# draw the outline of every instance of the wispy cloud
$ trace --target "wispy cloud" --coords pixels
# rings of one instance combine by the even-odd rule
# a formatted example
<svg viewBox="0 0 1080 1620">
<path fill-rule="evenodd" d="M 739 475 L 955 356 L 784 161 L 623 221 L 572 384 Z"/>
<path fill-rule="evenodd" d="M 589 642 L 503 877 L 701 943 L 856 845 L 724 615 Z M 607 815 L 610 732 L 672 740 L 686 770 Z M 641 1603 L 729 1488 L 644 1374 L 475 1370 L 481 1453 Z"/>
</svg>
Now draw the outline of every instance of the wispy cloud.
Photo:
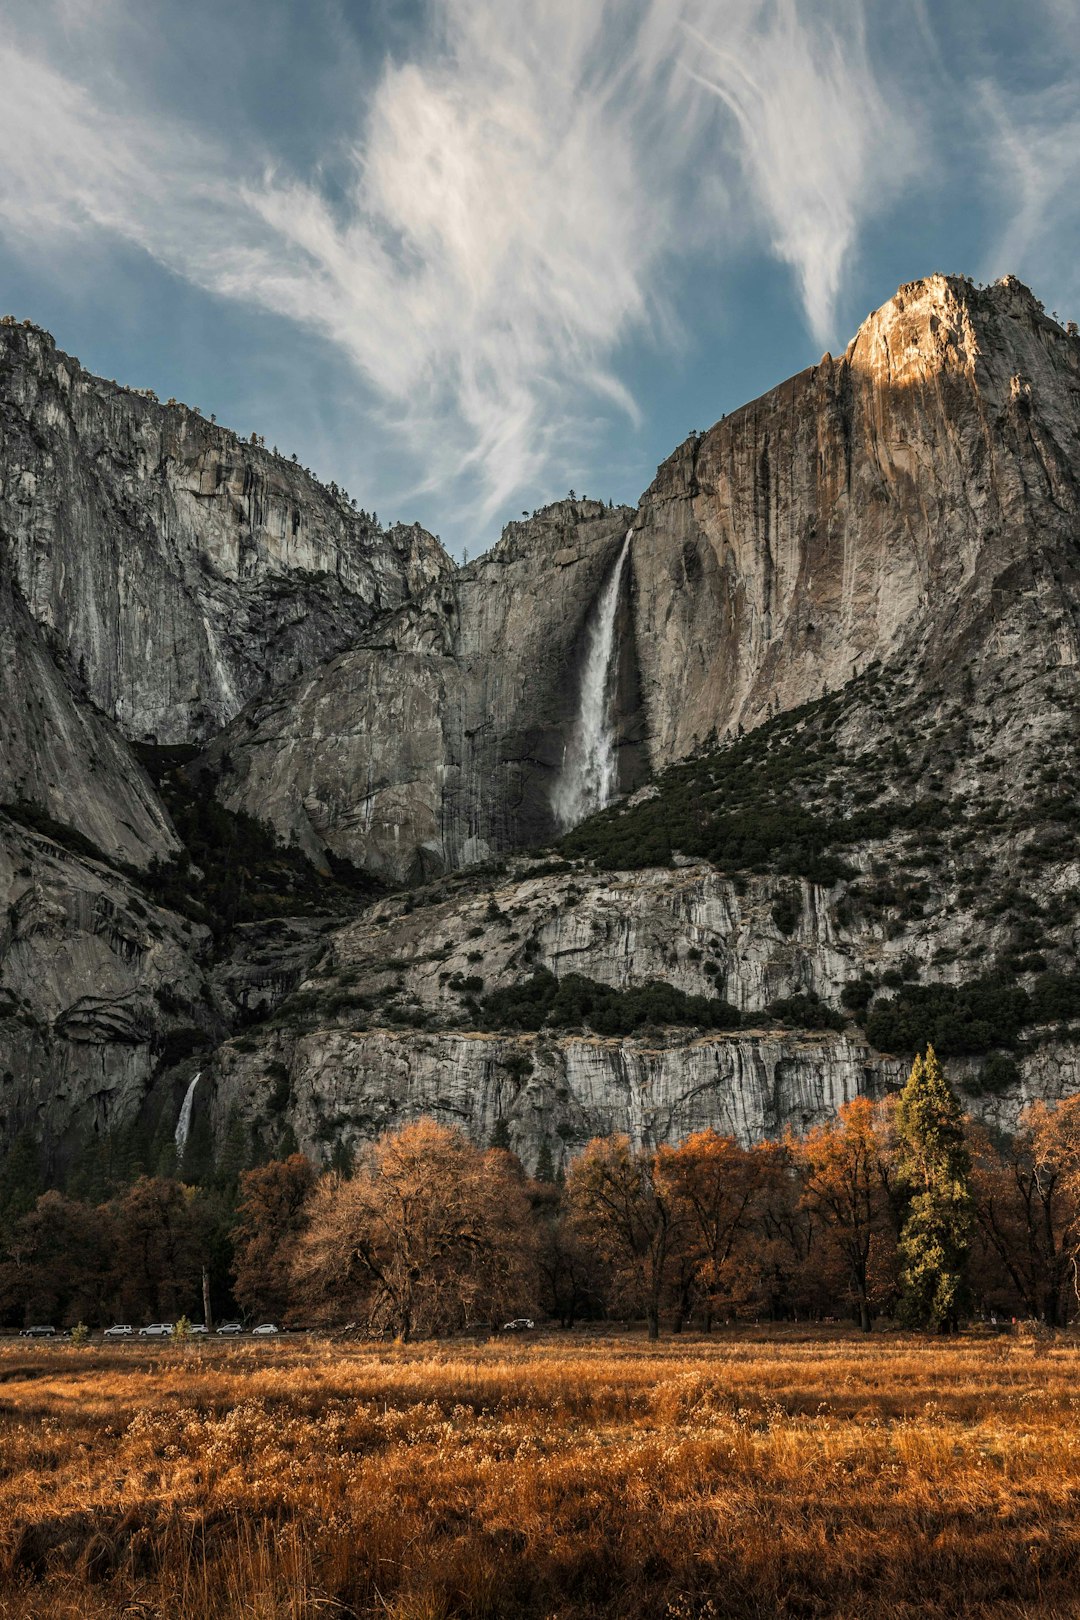
<svg viewBox="0 0 1080 1620">
<path fill-rule="evenodd" d="M 774 253 L 795 272 L 810 328 L 823 341 L 833 336 L 837 295 L 863 219 L 888 201 L 905 179 L 912 160 L 911 131 L 898 106 L 891 106 L 868 57 L 862 8 L 857 0 L 821 0 L 811 8 L 789 0 L 734 0 L 724 8 L 723 28 L 707 32 L 717 8 L 705 3 L 685 26 L 700 50 L 687 70 L 722 101 L 733 117 L 739 138 L 735 150 L 746 176 L 750 201 L 766 219 Z"/>
<path fill-rule="evenodd" d="M 1080 15 L 1070 0 L 1035 0 L 1033 24 L 1041 11 L 1047 28 L 1032 31 L 1053 41 L 1053 48 L 1041 60 L 1038 81 L 1011 85 L 984 75 L 977 82 L 973 99 L 980 116 L 981 149 L 988 158 L 985 179 L 994 188 L 1004 220 L 981 266 L 987 278 L 1015 272 L 1057 298 L 1080 299 L 1080 269 L 1077 264 L 1076 245 L 1080 221 L 1080 106 L 1076 92 L 1080 77 Z"/>
<path fill-rule="evenodd" d="M 415 447 L 416 485 L 438 486 L 487 517 L 544 480 L 598 415 L 616 410 L 632 421 L 638 408 L 619 375 L 618 355 L 629 336 L 672 325 L 678 314 L 666 291 L 689 250 L 723 252 L 740 214 L 793 272 L 814 335 L 831 337 L 838 292 L 863 220 L 904 168 L 906 132 L 869 60 L 859 0 L 555 0 L 525 8 L 494 0 L 430 0 L 428 26 L 407 57 L 386 62 L 361 107 L 342 108 L 343 182 L 331 189 L 268 158 L 258 170 L 175 118 L 116 113 L 124 88 L 120 62 L 106 64 L 120 91 L 111 104 L 26 42 L 0 51 L 0 222 L 25 238 L 93 230 L 126 239 L 205 289 L 287 317 L 327 336 L 349 357 L 383 420 Z M 66 29 L 86 26 L 85 0 L 58 0 Z"/>
</svg>

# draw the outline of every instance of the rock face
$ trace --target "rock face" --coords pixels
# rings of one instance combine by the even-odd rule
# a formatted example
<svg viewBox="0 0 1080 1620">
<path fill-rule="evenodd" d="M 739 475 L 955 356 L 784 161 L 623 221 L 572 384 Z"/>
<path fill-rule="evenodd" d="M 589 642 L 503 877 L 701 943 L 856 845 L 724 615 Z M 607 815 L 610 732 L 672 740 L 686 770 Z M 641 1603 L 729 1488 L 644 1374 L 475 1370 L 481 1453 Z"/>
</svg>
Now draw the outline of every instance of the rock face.
<svg viewBox="0 0 1080 1620">
<path fill-rule="evenodd" d="M 202 990 L 209 932 L 146 902 L 136 885 L 101 863 L 68 854 L 51 840 L 0 817 L 0 899 L 5 900 L 0 940 L 0 1140 L 9 1142 L 24 1132 L 47 1143 L 53 1169 L 71 1163 L 71 1155 L 133 1123 L 143 1105 L 152 1076 L 200 1045 L 208 1046 L 228 1028 L 222 1008 L 207 1002 Z"/>
<path fill-rule="evenodd" d="M 1011 278 L 981 292 L 960 278 L 936 276 L 906 287 L 864 323 L 844 354 L 798 375 L 686 444 L 665 464 L 634 514 L 565 503 L 510 529 L 492 553 L 368 636 L 369 650 L 347 655 L 243 717 L 220 745 L 230 760 L 220 788 L 227 804 L 268 813 L 282 831 L 399 880 L 457 867 L 552 836 L 552 787 L 572 724 L 589 610 L 629 523 L 634 529 L 618 629 L 617 726 L 623 788 L 714 739 L 837 689 L 879 659 L 935 674 L 984 645 L 987 619 L 1013 615 L 1003 635 L 1038 660 L 1073 666 L 1080 655 L 1074 541 L 1080 529 L 1080 342 L 1047 318 L 1031 294 Z"/>
<path fill-rule="evenodd" d="M 438 542 L 417 527 L 382 532 L 333 488 L 327 490 L 289 459 L 248 443 L 189 409 L 90 376 L 39 328 L 3 324 L 0 328 L 0 528 L 11 540 L 16 580 L 33 618 L 48 630 L 88 697 L 133 738 L 173 744 L 206 740 L 266 686 L 277 685 L 351 644 L 375 617 L 454 569 Z"/>
<path fill-rule="evenodd" d="M 657 1145 L 711 1125 L 748 1142 L 821 1123 L 855 1095 L 879 1096 L 905 1079 L 910 1060 L 873 1050 L 858 1029 L 805 1031 L 782 1028 L 773 1006 L 808 993 L 835 1010 L 847 985 L 869 974 L 886 983 L 934 976 L 955 984 L 966 975 L 961 949 L 977 933 L 985 947 L 1005 944 L 1008 918 L 986 924 L 977 905 L 952 906 L 944 883 L 928 918 L 899 929 L 891 917 L 867 915 L 844 903 L 848 882 L 830 888 L 768 876 L 727 878 L 705 864 L 625 873 L 517 873 L 489 887 L 472 883 L 385 902 L 328 936 L 318 964 L 265 1027 L 219 1050 L 210 1072 L 218 1129 L 235 1111 L 266 1137 L 288 1129 L 316 1160 L 420 1114 L 440 1116 L 486 1142 L 500 1119 L 530 1167 L 546 1142 L 556 1162 L 595 1135 L 624 1130 L 636 1141 Z M 713 1035 L 667 1029 L 619 1040 L 578 1033 L 498 1034 L 474 1028 L 475 995 L 518 985 L 541 968 L 561 977 L 576 973 L 620 991 L 659 981 L 696 996 L 721 994 L 742 1012 L 744 1028 Z M 974 1094 L 968 1104 L 996 1125 L 1012 1126 L 1026 1101 L 1061 1097 L 1080 1087 L 1080 1051 L 1044 1038 L 1019 1056 L 1017 1083 L 998 1094 L 979 1094 L 980 1058 L 951 1060 L 950 1073 Z M 898 865 L 906 852 L 895 844 L 890 855 Z"/>
<path fill-rule="evenodd" d="M 221 1141 L 240 1119 L 267 1151 L 298 1144 L 322 1158 L 418 1111 L 456 1119 L 485 1141 L 501 1119 L 530 1165 L 546 1141 L 557 1161 L 596 1132 L 619 1128 L 652 1143 L 710 1124 L 750 1139 L 823 1119 L 848 1097 L 894 1086 L 909 1061 L 842 1021 L 866 990 L 959 989 L 993 970 L 1005 992 L 1033 996 L 1045 973 L 1054 980 L 991 1086 L 977 1039 L 950 1066 L 986 1118 L 1008 1125 L 1026 1100 L 1080 1088 L 1080 842 L 1080 723 L 1080 346 L 1012 279 L 983 290 L 940 275 L 901 289 L 847 347 L 680 447 L 635 511 L 566 500 L 510 527 L 490 554 L 458 571 L 422 530 L 383 531 L 301 470 L 197 416 L 87 376 L 36 328 L 0 328 L 0 804 L 19 805 L 0 820 L 0 1144 L 24 1130 L 51 1144 L 52 1163 L 158 1109 L 167 1122 L 198 1069 L 197 1125 Z M 157 903 L 138 868 L 177 849 L 176 832 L 124 737 L 202 746 L 191 771 L 231 809 L 266 819 L 322 866 L 349 861 L 414 891 L 338 917 L 264 918 L 216 940 Z M 541 968 L 625 991 L 659 981 L 689 995 L 723 995 L 742 1019 L 722 1034 L 671 1026 L 616 1040 L 569 1027 L 518 1035 L 481 1018 L 486 994 L 516 989 Z M 605 700 L 621 795 L 573 863 L 512 854 L 551 842 L 598 604 L 633 528 L 619 584 Z M 680 818 L 618 865 L 619 836 L 651 803 Z M 723 853 L 753 841 L 764 813 L 783 824 L 757 861 Z M 802 836 L 825 864 L 810 882 Z"/>
<path fill-rule="evenodd" d="M 378 1133 L 424 1114 L 461 1127 L 485 1144 L 500 1120 L 508 1126 L 513 1146 L 532 1169 L 545 1142 L 558 1166 L 595 1136 L 623 1132 L 646 1146 L 675 1141 L 708 1126 L 749 1143 L 821 1122 L 858 1094 L 878 1095 L 901 1078 L 901 1063 L 885 1061 L 848 1037 L 801 1037 L 777 1031 L 669 1042 L 566 1036 L 545 1039 L 448 1033 L 425 1036 L 385 1030 L 358 1033 L 342 1030 L 309 1035 L 269 1046 L 257 1061 L 223 1046 L 215 1075 L 215 1130 L 220 1134 L 237 1111 L 257 1130 L 273 1133 L 275 1079 L 266 1064 L 285 1065 L 290 1073 L 286 1118 L 301 1146 L 316 1161 L 328 1161 L 332 1148 L 354 1151 Z"/>
<path fill-rule="evenodd" d="M 1026 655 L 1075 665 L 1078 645 L 1075 581 L 1060 579 L 1061 562 L 1073 566 L 1080 521 L 1080 341 L 1047 318 L 1032 295 L 1012 278 L 980 291 L 962 279 L 938 275 L 907 286 L 865 322 L 841 358 L 828 357 L 687 443 L 661 468 L 634 522 L 635 639 L 653 767 L 681 758 L 707 738 L 757 723 L 772 709 L 787 710 L 844 684 L 876 659 L 946 665 L 971 627 L 1011 597 L 1025 595 L 1039 604 L 1027 627 L 1041 645 L 1025 645 Z"/>
<path fill-rule="evenodd" d="M 316 860 L 328 849 L 393 882 L 415 881 L 549 839 L 557 830 L 552 798 L 576 715 L 588 618 L 603 580 L 614 566 L 632 515 L 627 510 L 609 511 L 600 502 L 566 502 L 547 508 L 533 520 L 512 524 L 490 554 L 434 585 L 416 601 L 377 622 L 356 647 L 239 716 L 205 756 L 220 778 L 219 794 L 230 807 L 269 818 L 285 838 L 295 837 Z M 622 603 L 624 657 L 617 681 L 622 784 L 632 786 L 642 770 L 627 599 Z"/>
<path fill-rule="evenodd" d="M 15 581 L 10 547 L 0 535 L 0 803 L 36 805 L 56 820 L 76 826 L 92 843 L 112 857 L 140 867 L 156 856 L 164 858 L 180 846 L 151 786 L 121 738 L 106 719 L 77 698 L 54 659 L 41 630 L 29 614 Z"/>
</svg>

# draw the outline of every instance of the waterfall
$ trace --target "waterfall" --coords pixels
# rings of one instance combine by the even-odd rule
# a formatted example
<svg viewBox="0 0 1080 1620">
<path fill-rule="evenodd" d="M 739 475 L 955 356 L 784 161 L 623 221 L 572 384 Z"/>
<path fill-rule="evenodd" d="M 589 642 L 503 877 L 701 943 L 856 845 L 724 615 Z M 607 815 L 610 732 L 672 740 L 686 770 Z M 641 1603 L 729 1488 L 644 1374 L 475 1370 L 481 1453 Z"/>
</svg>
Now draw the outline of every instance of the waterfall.
<svg viewBox="0 0 1080 1620">
<path fill-rule="evenodd" d="M 613 691 L 613 658 L 617 610 L 623 574 L 634 530 L 630 527 L 614 567 L 598 597 L 588 627 L 578 715 L 552 794 L 552 806 L 561 828 L 568 829 L 609 802 L 616 788 L 616 750 L 611 718 Z"/>
<path fill-rule="evenodd" d="M 188 1085 L 181 1105 L 174 1136 L 178 1168 L 182 1162 L 188 1139 L 196 1087 L 201 1076 L 201 1070 L 194 1075 Z"/>
</svg>

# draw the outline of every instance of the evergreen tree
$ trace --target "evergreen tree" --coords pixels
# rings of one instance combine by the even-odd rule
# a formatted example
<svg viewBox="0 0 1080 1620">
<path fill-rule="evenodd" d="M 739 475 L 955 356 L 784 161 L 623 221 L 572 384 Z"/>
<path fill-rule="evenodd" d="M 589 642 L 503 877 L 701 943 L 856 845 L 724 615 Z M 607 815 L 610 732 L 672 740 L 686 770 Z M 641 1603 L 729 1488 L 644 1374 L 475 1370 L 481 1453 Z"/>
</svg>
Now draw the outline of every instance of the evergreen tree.
<svg viewBox="0 0 1080 1620">
<path fill-rule="evenodd" d="M 551 1183 L 555 1182 L 555 1173 L 552 1153 L 550 1144 L 546 1136 L 541 1144 L 537 1159 L 535 1174 L 535 1179 L 540 1182 Z"/>
<path fill-rule="evenodd" d="M 16 1137 L 0 1167 L 0 1228 L 8 1227 L 31 1210 L 44 1188 L 39 1150 L 31 1135 L 25 1132 Z"/>
<path fill-rule="evenodd" d="M 902 1297 L 901 1316 L 906 1325 L 950 1332 L 957 1330 L 964 1301 L 972 1207 L 970 1155 L 964 1135 L 962 1110 L 939 1064 L 932 1046 L 927 1046 L 926 1057 L 916 1056 L 908 1081 L 900 1095 L 896 1115 L 899 1178 L 910 1200 L 900 1239 Z"/>
<path fill-rule="evenodd" d="M 512 1145 L 509 1127 L 504 1117 L 500 1116 L 496 1121 L 491 1132 L 489 1143 L 489 1148 L 511 1151 Z"/>
</svg>

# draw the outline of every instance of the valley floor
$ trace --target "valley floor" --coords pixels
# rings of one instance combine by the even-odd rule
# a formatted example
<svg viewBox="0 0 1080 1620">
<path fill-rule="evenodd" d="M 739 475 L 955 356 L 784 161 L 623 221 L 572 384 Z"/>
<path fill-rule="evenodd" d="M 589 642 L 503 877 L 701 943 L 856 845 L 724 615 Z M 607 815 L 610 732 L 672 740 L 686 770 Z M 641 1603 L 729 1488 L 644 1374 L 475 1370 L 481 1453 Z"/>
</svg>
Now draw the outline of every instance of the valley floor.
<svg viewBox="0 0 1080 1620">
<path fill-rule="evenodd" d="M 0 1618 L 7 1620 L 138 1616 L 188 1620 L 393 1616 L 400 1620 L 609 1617 L 613 1620 L 725 1620 L 729 1617 L 1067 1616 L 1080 1613 L 1080 1341 L 968 1336 L 942 1343 L 883 1333 L 864 1340 L 844 1330 L 742 1329 L 649 1345 L 634 1333 L 536 1335 L 525 1340 L 396 1348 L 296 1339 L 265 1345 L 94 1348 L 0 1345 Z"/>
</svg>

